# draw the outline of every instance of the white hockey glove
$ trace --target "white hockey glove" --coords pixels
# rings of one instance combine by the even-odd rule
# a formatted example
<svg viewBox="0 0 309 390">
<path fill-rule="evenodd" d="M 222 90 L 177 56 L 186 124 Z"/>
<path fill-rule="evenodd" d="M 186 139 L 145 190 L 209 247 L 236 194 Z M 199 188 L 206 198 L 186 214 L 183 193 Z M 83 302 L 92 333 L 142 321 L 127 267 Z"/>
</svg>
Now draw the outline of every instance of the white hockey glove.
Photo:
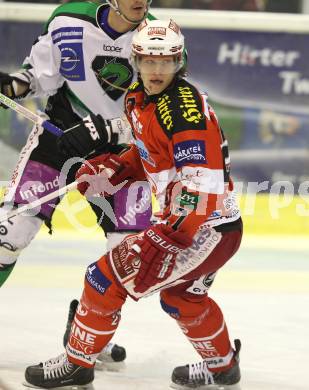
<svg viewBox="0 0 309 390">
<path fill-rule="evenodd" d="M 106 126 L 110 128 L 110 130 L 113 135 L 112 137 L 115 144 L 127 144 L 133 139 L 132 134 L 132 129 L 129 122 L 126 117 L 125 115 L 123 118 L 115 118 L 110 120 L 106 120 Z"/>
<path fill-rule="evenodd" d="M 0 92 L 5 95 L 12 99 L 20 99 L 26 97 L 30 91 L 30 87 L 31 79 L 27 71 L 23 72 L 19 72 L 11 74 L 0 72 Z M 0 106 L 4 108 L 9 108 L 5 105 L 0 103 Z"/>
</svg>

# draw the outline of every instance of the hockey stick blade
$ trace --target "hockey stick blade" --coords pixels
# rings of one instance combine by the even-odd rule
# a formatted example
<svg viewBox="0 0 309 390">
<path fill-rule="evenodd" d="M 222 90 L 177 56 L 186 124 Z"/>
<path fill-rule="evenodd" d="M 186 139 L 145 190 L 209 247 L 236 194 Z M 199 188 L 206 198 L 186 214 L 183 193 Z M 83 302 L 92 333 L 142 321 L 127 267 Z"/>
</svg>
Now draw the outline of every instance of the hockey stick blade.
<svg viewBox="0 0 309 390">
<path fill-rule="evenodd" d="M 46 129 L 48 131 L 53 134 L 57 136 L 60 136 L 63 132 L 62 130 L 50 122 L 46 120 L 45 120 L 38 115 L 34 113 L 18 103 L 1 93 L 0 94 L 0 102 L 4 104 L 9 108 L 10 108 L 24 117 L 34 123 L 40 125 Z"/>
</svg>

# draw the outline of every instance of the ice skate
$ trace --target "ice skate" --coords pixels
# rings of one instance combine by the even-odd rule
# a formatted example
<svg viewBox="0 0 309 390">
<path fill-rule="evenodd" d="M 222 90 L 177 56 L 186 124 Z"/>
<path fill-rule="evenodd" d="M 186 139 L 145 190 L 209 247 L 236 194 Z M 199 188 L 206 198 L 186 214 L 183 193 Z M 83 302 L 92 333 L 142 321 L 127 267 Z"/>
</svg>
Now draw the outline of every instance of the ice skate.
<svg viewBox="0 0 309 390">
<path fill-rule="evenodd" d="M 205 361 L 177 367 L 174 370 L 172 374 L 172 382 L 171 387 L 175 389 L 186 389 L 197 388 L 211 390 L 216 389 L 220 390 L 227 389 L 236 389 L 240 387 L 234 386 L 239 382 L 241 377 L 239 365 L 239 353 L 241 346 L 240 340 L 235 340 L 235 352 L 234 356 L 235 360 L 235 364 L 227 370 L 214 373 L 210 372 Z"/>
<path fill-rule="evenodd" d="M 75 299 L 71 301 L 69 308 L 68 316 L 66 325 L 66 329 L 63 338 L 63 346 L 66 347 L 68 340 L 72 324 L 79 302 L 79 301 Z"/>
<path fill-rule="evenodd" d="M 62 388 L 75 390 L 88 389 L 93 388 L 91 384 L 94 378 L 94 368 L 88 368 L 76 365 L 68 361 L 66 353 L 63 353 L 55 358 L 53 358 L 37 365 L 27 367 L 25 374 L 26 381 L 24 385 L 29 387 L 47 389 L 62 389 Z"/>
<path fill-rule="evenodd" d="M 98 357 L 96 362 L 95 369 L 100 370 L 117 371 L 123 369 L 125 366 L 124 360 L 126 359 L 126 352 L 125 348 L 116 344 L 112 343 L 108 343 L 101 352 Z M 79 303 L 77 299 L 73 299 L 70 304 L 68 316 L 65 333 L 63 337 L 63 344 L 65 348 L 68 340 L 72 323 Z"/>
</svg>

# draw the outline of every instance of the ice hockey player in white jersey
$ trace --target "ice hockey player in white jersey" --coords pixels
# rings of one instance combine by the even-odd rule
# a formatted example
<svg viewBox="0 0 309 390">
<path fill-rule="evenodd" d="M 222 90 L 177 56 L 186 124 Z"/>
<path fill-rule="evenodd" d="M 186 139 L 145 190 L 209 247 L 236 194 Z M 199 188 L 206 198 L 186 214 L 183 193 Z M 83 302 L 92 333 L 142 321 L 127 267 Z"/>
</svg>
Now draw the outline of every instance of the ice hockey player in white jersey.
<svg viewBox="0 0 309 390">
<path fill-rule="evenodd" d="M 109 152 L 117 153 L 130 136 L 131 130 L 123 118 L 123 97 L 127 89 L 134 79 L 134 72 L 129 59 L 132 36 L 139 23 L 146 18 L 153 18 L 147 13 L 151 0 L 107 0 L 106 4 L 83 2 L 66 3 L 57 8 L 47 22 L 44 31 L 32 46 L 30 54 L 25 60 L 21 70 L 11 74 L 0 72 L 0 92 L 14 99 L 48 96 L 45 112 L 51 122 L 66 132 L 58 138 L 38 125 L 34 127 L 21 153 L 11 181 L 0 209 L 0 216 L 6 213 L 7 209 L 32 201 L 58 189 L 60 180 L 60 172 L 68 159 L 74 157 L 82 157 Z M 44 223 L 51 229 L 52 225 L 52 217 L 59 200 L 43 204 L 37 216 L 20 215 L 0 224 L 0 287 L 7 280 L 21 251 L 26 248 Z M 112 238 L 114 232 L 136 232 L 148 226 L 151 210 L 150 206 L 131 221 L 121 218 L 127 223 L 119 223 L 117 228 L 105 214 L 102 205 L 90 203 L 105 234 Z M 125 188 L 114 197 L 108 199 L 118 221 L 126 212 L 125 208 L 118 207 L 116 211 L 113 205 L 126 203 L 129 190 Z M 62 185 L 72 183 L 76 170 L 81 166 L 79 161 L 69 171 L 66 180 Z M 148 186 L 139 190 L 138 197 L 142 198 L 148 190 Z M 85 118 L 81 124 L 81 118 Z"/>
</svg>

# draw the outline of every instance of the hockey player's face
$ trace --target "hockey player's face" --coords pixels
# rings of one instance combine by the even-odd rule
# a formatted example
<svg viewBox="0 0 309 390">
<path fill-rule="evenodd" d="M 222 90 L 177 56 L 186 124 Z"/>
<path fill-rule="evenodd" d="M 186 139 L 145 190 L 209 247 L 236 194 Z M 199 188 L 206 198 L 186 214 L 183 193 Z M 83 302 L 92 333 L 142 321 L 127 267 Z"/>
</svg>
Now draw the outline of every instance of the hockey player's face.
<svg viewBox="0 0 309 390">
<path fill-rule="evenodd" d="M 139 21 L 143 19 L 147 9 L 147 4 L 148 4 L 147 0 L 118 0 L 118 4 L 120 12 L 129 20 L 132 21 Z"/>
<path fill-rule="evenodd" d="M 172 81 L 175 75 L 176 66 L 174 57 L 172 56 L 157 57 L 151 56 L 144 56 L 139 59 L 138 65 L 141 78 L 142 78 L 145 89 L 148 95 L 158 94 L 165 90 Z"/>
</svg>

